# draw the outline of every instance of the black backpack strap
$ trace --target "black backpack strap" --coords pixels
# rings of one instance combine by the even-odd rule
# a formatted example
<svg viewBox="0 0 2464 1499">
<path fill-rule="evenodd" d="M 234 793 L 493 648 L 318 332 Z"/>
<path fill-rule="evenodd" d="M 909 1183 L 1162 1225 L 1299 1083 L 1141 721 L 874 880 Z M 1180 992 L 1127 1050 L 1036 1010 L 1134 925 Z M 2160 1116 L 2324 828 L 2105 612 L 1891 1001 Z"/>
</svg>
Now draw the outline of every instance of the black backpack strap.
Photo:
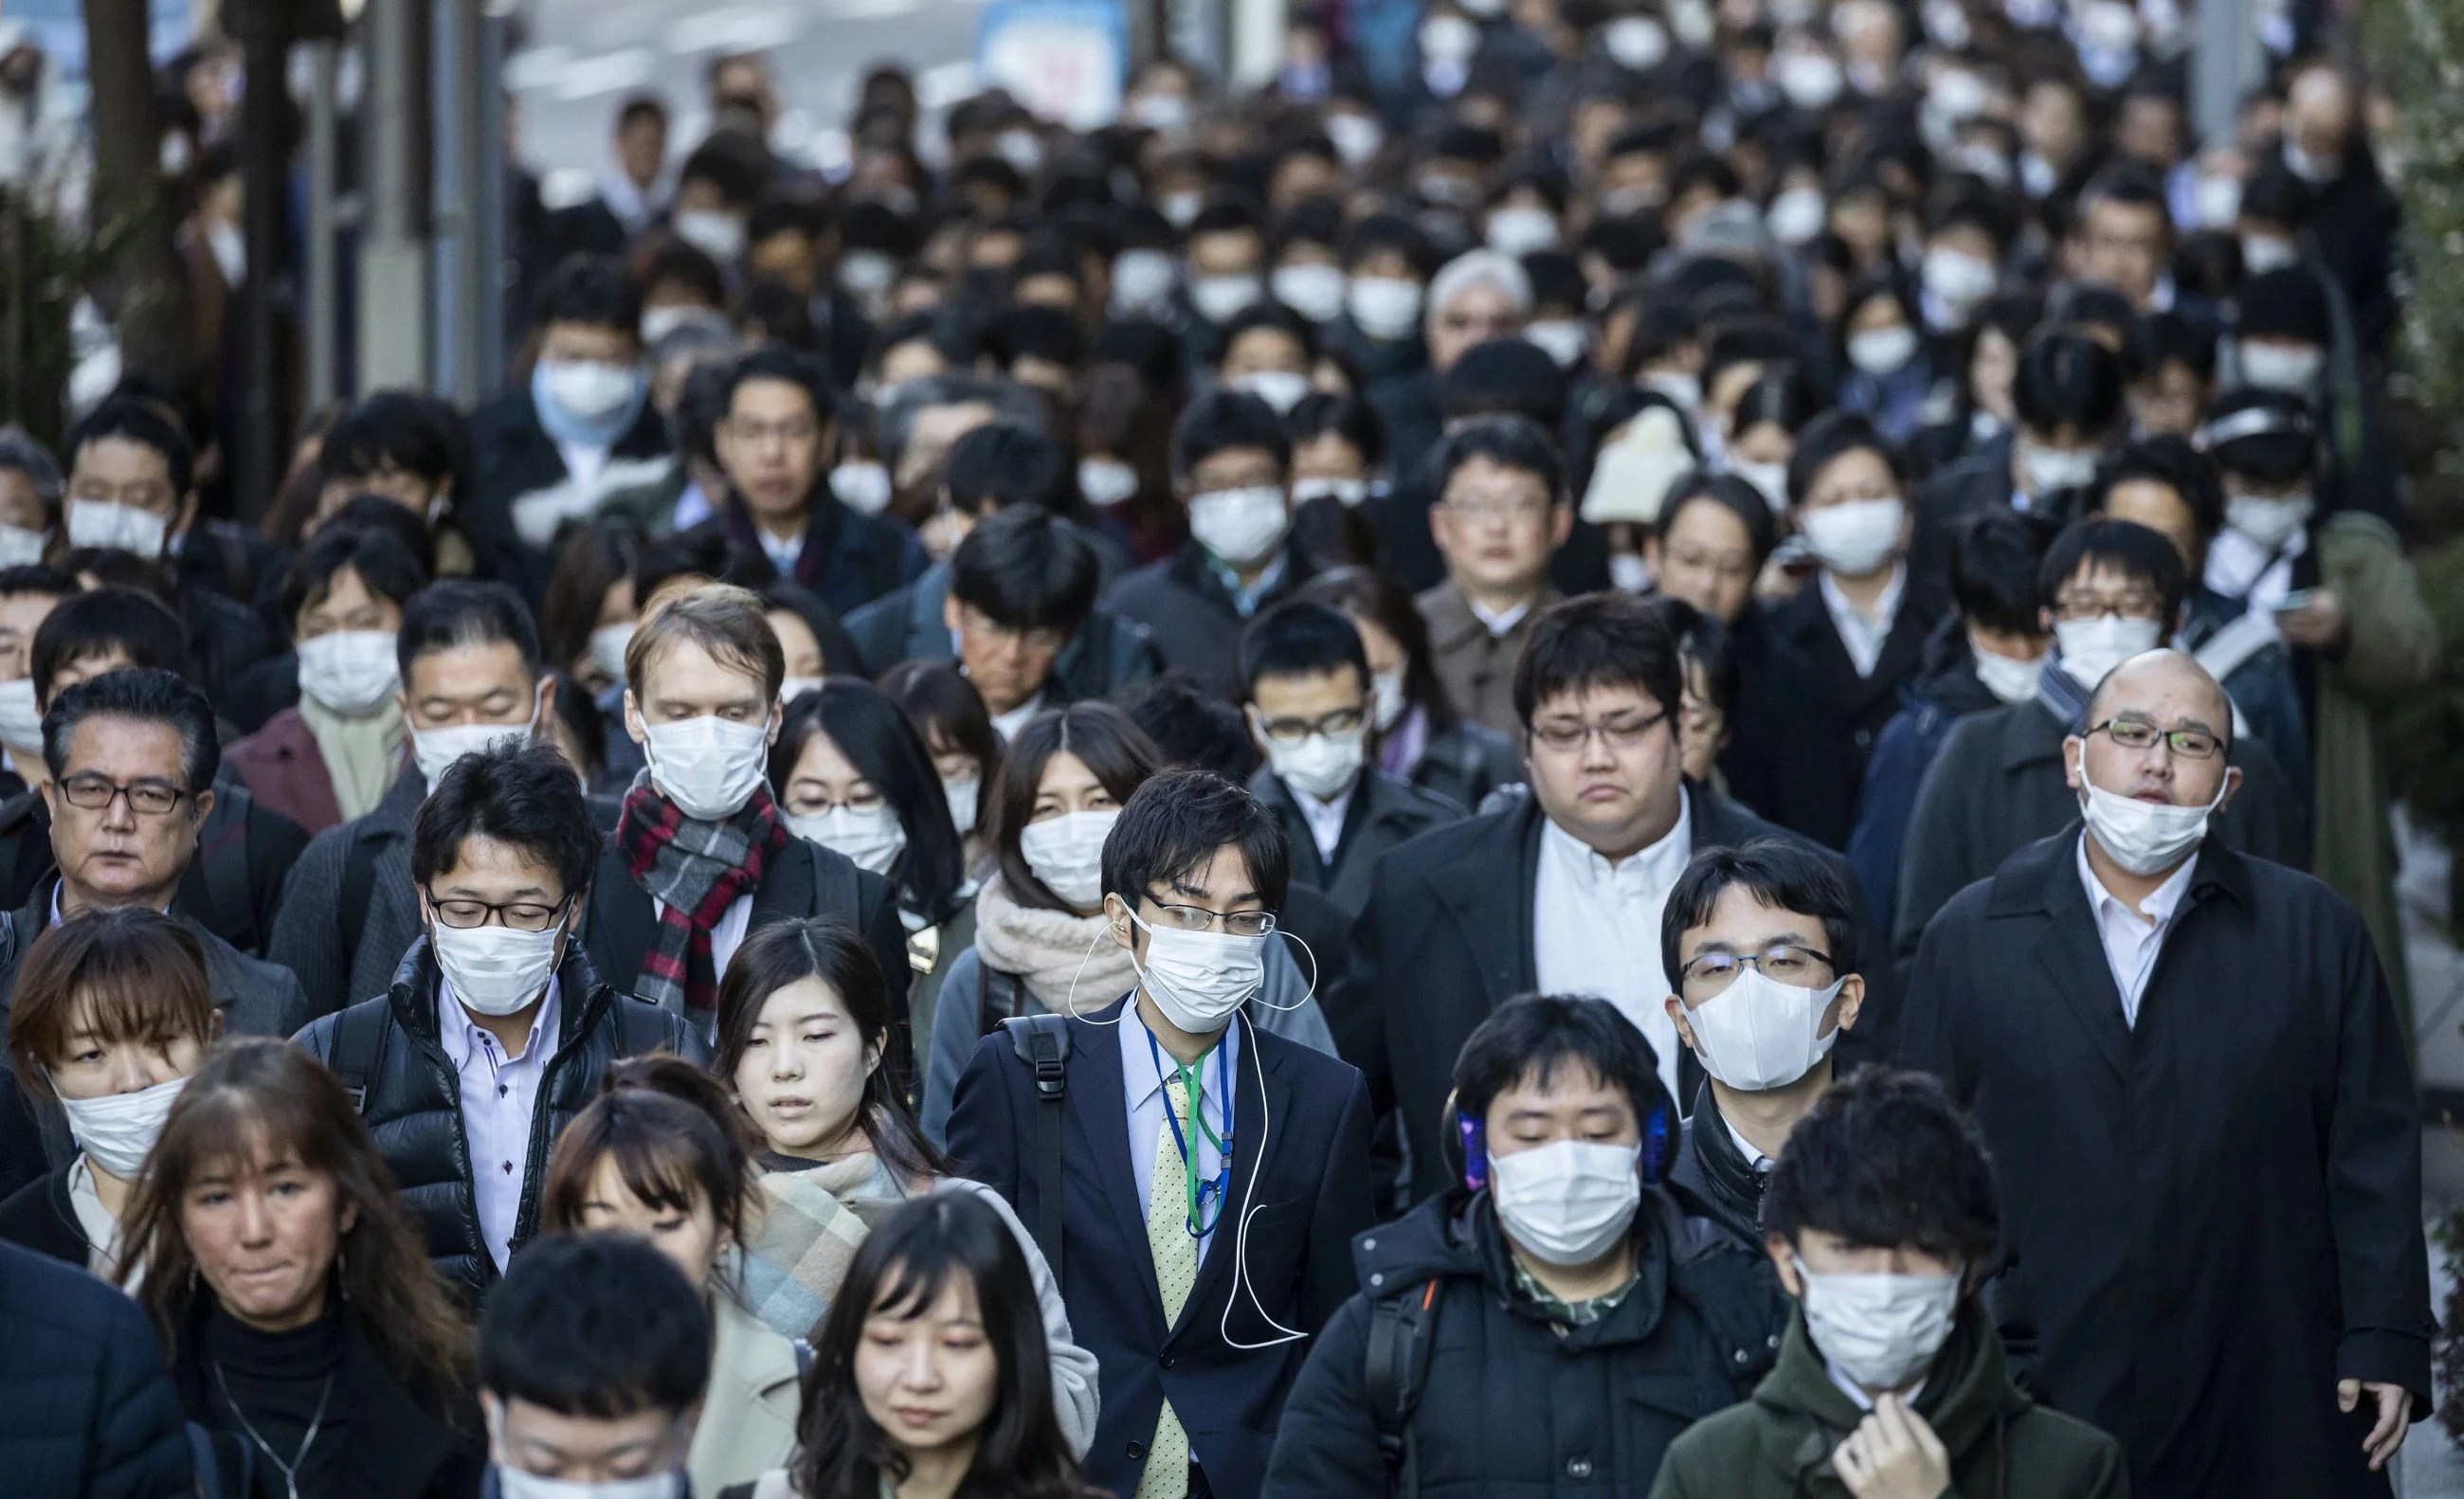
<svg viewBox="0 0 2464 1499">
<path fill-rule="evenodd" d="M 388 1026 L 388 1000 L 381 999 L 374 1002 L 350 1005 L 334 1015 L 326 1068 L 337 1076 L 351 1098 L 355 1110 L 364 1114 L 372 1086 L 381 1066 L 385 1033 Z"/>
<path fill-rule="evenodd" d="M 1016 1053 L 1032 1070 L 1038 1096 L 1035 1130 L 1039 1199 L 1039 1223 L 1035 1234 L 1058 1286 L 1063 1283 L 1062 1169 L 1061 1131 L 1070 1043 L 1066 1017 L 1048 1014 L 1010 1018 L 1000 1023 L 1009 1033 Z"/>
<path fill-rule="evenodd" d="M 1413 1499 L 1418 1495 L 1417 1439 L 1411 1423 L 1427 1376 L 1438 1307 L 1439 1284 L 1434 1278 L 1372 1302 L 1369 1336 L 1365 1353 L 1365 1392 L 1376 1429 L 1377 1444 L 1389 1477 L 1390 1492 Z"/>
<path fill-rule="evenodd" d="M 1004 1022 L 1020 1015 L 1023 1008 L 1023 986 L 1021 976 L 984 966 L 979 969 L 978 1015 L 979 1037 L 989 1035 Z"/>
</svg>

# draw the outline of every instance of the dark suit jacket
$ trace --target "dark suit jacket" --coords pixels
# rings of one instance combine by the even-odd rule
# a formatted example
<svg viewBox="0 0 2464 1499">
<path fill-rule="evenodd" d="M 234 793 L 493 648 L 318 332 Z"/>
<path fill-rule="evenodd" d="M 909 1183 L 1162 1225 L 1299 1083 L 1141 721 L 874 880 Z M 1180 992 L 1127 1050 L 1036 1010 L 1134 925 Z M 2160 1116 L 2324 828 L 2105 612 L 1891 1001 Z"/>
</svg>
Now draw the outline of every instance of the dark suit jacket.
<svg viewBox="0 0 2464 1499">
<path fill-rule="evenodd" d="M 1249 618 L 1239 611 L 1236 600 L 1211 565 L 1202 547 L 1193 540 L 1166 558 L 1136 569 L 1118 580 L 1101 598 L 1105 609 L 1145 628 L 1167 667 L 1186 672 L 1207 690 L 1230 701 L 1240 697 L 1236 661 L 1240 637 Z M 1310 569 L 1302 551 L 1287 542 L 1283 555 L 1284 571 L 1278 583 L 1260 597 L 1255 613 L 1270 608 L 1308 581 Z"/>
<path fill-rule="evenodd" d="M 1796 722 L 1798 732 L 1833 749 L 1838 784 L 1846 793 L 1834 813 L 1799 829 L 1830 849 L 1844 849 L 1855 825 L 1856 799 L 1876 737 L 1901 706 L 1901 689 L 1922 665 L 1925 640 L 1951 606 L 1944 587 L 1910 568 L 1897 613 L 1872 674 L 1859 676 L 1813 580 L 1782 609 L 1775 623 L 1781 640 L 1793 648 L 1812 669 L 1815 696 Z"/>
<path fill-rule="evenodd" d="M 1357 1072 L 1344 1063 L 1243 1025 L 1235 1091 L 1231 1209 L 1206 1252 L 1178 1322 L 1166 1326 L 1132 1164 L 1121 1059 L 1121 1002 L 1071 1024 L 1062 1143 L 1062 1290 L 1078 1341 L 1099 1356 L 1102 1414 L 1085 1469 L 1093 1485 L 1124 1496 L 1135 1490 L 1161 1405 L 1168 1396 L 1217 1496 L 1244 1499 L 1259 1495 L 1282 1406 L 1311 1344 L 1307 1336 L 1261 1349 L 1234 1348 L 1285 1336 L 1273 1323 L 1312 1336 L 1353 1290 L 1349 1242 L 1370 1223 L 1369 1105 Z M 997 1189 L 1027 1225 L 1039 1224 L 1043 1200 L 1036 1155 L 1036 1081 L 1004 1031 L 983 1038 L 957 1086 L 948 1136 L 954 1171 Z M 1245 1221 L 1245 1243 L 1232 1228 Z"/>
<path fill-rule="evenodd" d="M 1441 1117 L 1457 1054 L 1472 1031 L 1501 1003 L 1537 988 L 1533 910 L 1543 816 L 1535 800 L 1524 796 L 1505 810 L 1438 828 L 1391 851 L 1374 870 L 1370 900 L 1355 923 L 1344 984 L 1325 1006 L 1340 1053 L 1363 1069 L 1377 1112 L 1398 1107 L 1414 1162 L 1443 1161 Z M 1897 995 L 1887 956 L 1842 859 L 1829 854 L 1849 893 L 1859 922 L 1858 967 L 1867 978 L 1864 1017 L 1834 1050 L 1839 1067 L 1889 1053 Z M 1812 846 L 1799 836 L 1767 824 L 1702 784 L 1688 785 L 1694 851 L 1769 837 Z M 1416 1201 L 1445 1185 L 1443 1171 L 1418 1169 L 1412 1185 Z M 1690 1052 L 1681 1060 L 1679 1098 L 1693 1097 L 1701 1072 Z"/>
<path fill-rule="evenodd" d="M 1305 815 L 1287 785 L 1269 768 L 1262 768 L 1251 777 L 1249 789 L 1282 825 L 1289 850 L 1292 882 L 1320 890 L 1348 915 L 1355 915 L 1368 900 L 1373 868 L 1386 851 L 1432 828 L 1465 818 L 1469 809 L 1373 768 L 1365 769 L 1347 806 L 1342 829 L 1331 862 L 1322 858 Z"/>
</svg>

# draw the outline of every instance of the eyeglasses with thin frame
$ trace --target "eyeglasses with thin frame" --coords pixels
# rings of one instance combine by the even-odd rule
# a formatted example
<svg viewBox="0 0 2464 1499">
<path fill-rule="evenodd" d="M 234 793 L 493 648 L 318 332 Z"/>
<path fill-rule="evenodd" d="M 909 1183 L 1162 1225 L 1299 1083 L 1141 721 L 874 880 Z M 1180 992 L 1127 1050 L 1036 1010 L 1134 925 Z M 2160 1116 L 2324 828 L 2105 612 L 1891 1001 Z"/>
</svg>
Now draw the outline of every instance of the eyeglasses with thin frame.
<svg viewBox="0 0 2464 1499">
<path fill-rule="evenodd" d="M 571 896 L 553 904 L 525 901 L 494 903 L 460 897 L 439 899 L 430 888 L 423 890 L 441 925 L 459 930 L 474 929 L 487 925 L 493 917 L 511 930 L 534 933 L 548 930 L 571 903 Z"/>
<path fill-rule="evenodd" d="M 2086 730 L 2089 735 L 2103 733 L 2122 748 L 2142 751 L 2153 748 L 2162 740 L 2173 755 L 2189 759 L 2205 760 L 2214 758 L 2226 748 L 2221 737 L 2208 730 L 2191 728 L 2167 731 L 2136 718 L 2116 717 Z"/>
<path fill-rule="evenodd" d="M 1365 715 L 1361 709 L 1342 709 L 1313 719 L 1289 716 L 1267 718 L 1261 716 L 1258 721 L 1261 730 L 1269 740 L 1287 744 L 1298 744 L 1313 735 L 1340 738 L 1357 733 L 1365 724 Z"/>
<path fill-rule="evenodd" d="M 1267 935 L 1276 929 L 1276 914 L 1265 911 L 1220 913 L 1199 907 L 1160 902 L 1150 893 L 1148 899 L 1155 904 L 1155 915 L 1147 920 L 1151 927 L 1187 932 L 1212 931 L 1220 924 L 1223 931 L 1233 936 L 1255 937 Z"/>
<path fill-rule="evenodd" d="M 135 813 L 156 817 L 168 815 L 189 797 L 191 793 L 165 781 L 147 779 L 121 785 L 96 772 L 83 772 L 65 777 L 60 783 L 61 793 L 70 805 L 89 811 L 106 811 L 116 800 L 124 796 Z"/>
<path fill-rule="evenodd" d="M 1530 732 L 1534 742 L 1555 753 L 1567 753 L 1585 747 L 1594 735 L 1601 736 L 1613 749 L 1624 750 L 1638 746 L 1655 726 L 1670 717 L 1669 711 L 1664 710 L 1636 718 L 1619 718 L 1598 723 L 1559 721 L 1534 725 Z"/>
<path fill-rule="evenodd" d="M 2134 594 L 2115 599 L 2074 594 L 2056 598 L 2054 611 L 2055 617 L 2061 622 L 2079 623 L 2111 617 L 2142 621 L 2158 621 L 2162 613 L 2162 601 L 2150 595 Z"/>
<path fill-rule="evenodd" d="M 1706 953 L 1699 956 L 1681 969 L 1681 982 L 1688 993 L 1705 999 L 1725 991 L 1749 966 L 1774 981 L 1795 987 L 1816 988 L 1833 968 L 1832 957 L 1818 950 L 1795 944 L 1776 944 L 1759 954 Z"/>
</svg>

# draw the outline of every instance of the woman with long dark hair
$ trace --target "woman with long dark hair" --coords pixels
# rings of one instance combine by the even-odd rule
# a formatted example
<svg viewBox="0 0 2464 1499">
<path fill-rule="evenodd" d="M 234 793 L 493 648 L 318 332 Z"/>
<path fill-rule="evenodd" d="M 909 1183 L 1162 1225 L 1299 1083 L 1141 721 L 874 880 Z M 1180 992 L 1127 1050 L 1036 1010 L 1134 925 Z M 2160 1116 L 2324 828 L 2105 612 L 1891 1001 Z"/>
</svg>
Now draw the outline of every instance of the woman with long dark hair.
<svg viewBox="0 0 2464 1499">
<path fill-rule="evenodd" d="M 225 1042 L 180 1091 L 125 1216 L 124 1284 L 141 1266 L 143 1279 L 130 1289 L 161 1332 L 187 1420 L 209 1433 L 224 1493 L 348 1499 L 372 1494 L 464 1499 L 477 1491 L 486 1453 L 468 1385 L 469 1327 L 437 1277 L 384 1162 L 342 1085 L 306 1051 L 275 1038 Z"/>
<path fill-rule="evenodd" d="M 799 1452 L 791 1467 L 767 1475 L 748 1492 L 756 1499 L 1092 1499 L 1054 1409 L 1045 1331 L 1030 1266 L 999 1216 L 979 1199 L 946 1193 L 902 1205 L 883 1218 L 862 1251 L 822 1328 L 807 1380 Z"/>
<path fill-rule="evenodd" d="M 983 793 L 990 785 L 1001 759 L 1001 743 L 979 693 L 954 663 L 917 659 L 901 662 L 884 673 L 875 685 L 901 709 L 923 740 L 939 776 L 953 823 L 964 845 L 966 865 L 972 871 L 979 861 Z"/>
<path fill-rule="evenodd" d="M 839 1293 L 852 1238 L 842 1210 L 871 1225 L 902 1201 L 947 1193 L 984 1198 L 1012 1229 L 1030 1264 L 1044 1311 L 1062 1421 L 1078 1451 L 1092 1434 L 1095 1411 L 1095 1361 L 1074 1344 L 1057 1284 L 1023 1228 L 991 1188 L 950 1176 L 883 1061 L 891 1028 L 890 995 L 869 948 L 851 928 L 827 919 L 775 922 L 749 937 L 731 963 L 719 994 L 714 1074 L 729 1089 L 758 1135 L 765 1213 L 745 1239 L 744 1302 L 780 1333 L 803 1336 Z"/>
<path fill-rule="evenodd" d="M 693 1488 L 705 1494 L 759 1476 L 792 1453 L 800 1410 L 800 1355 L 791 1340 L 758 1318 L 740 1300 L 736 1256 L 761 1217 L 762 1198 L 752 1168 L 753 1132 L 727 1091 L 707 1072 L 672 1053 L 654 1053 L 611 1064 L 601 1094 L 565 1128 L 549 1163 L 540 1206 L 541 1227 L 550 1232 L 611 1231 L 640 1233 L 675 1262 L 694 1285 L 704 1288 L 715 1332 L 710 1378 L 686 1465 Z"/>
</svg>

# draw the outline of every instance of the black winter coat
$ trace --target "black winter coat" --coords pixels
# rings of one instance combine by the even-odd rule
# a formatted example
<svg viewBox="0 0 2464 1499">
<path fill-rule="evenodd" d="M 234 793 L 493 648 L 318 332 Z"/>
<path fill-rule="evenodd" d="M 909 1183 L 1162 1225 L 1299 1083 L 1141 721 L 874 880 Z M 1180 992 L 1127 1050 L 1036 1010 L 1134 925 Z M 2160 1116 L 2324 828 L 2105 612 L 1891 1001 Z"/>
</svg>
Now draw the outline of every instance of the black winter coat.
<svg viewBox="0 0 2464 1499">
<path fill-rule="evenodd" d="M 1749 1245 L 1762 1243 L 1758 1212 L 1769 1176 L 1755 1171 L 1737 1146 L 1718 1109 L 1715 1095 L 1707 1077 L 1696 1093 L 1690 1113 L 1684 1120 L 1680 1147 L 1669 1172 L 1669 1179 L 1692 1195 L 1698 1210 Z"/>
<path fill-rule="evenodd" d="M 1844 848 L 1843 817 L 1858 799 L 1858 785 L 1848 781 L 1849 764 L 1826 732 L 1814 732 L 1807 723 L 1811 706 L 1820 700 L 1822 686 L 1811 661 L 1797 646 L 1781 637 L 1772 614 L 1751 606 L 1730 629 L 1731 648 L 1739 669 L 1739 692 L 1729 716 L 1729 740 L 1717 761 L 1728 794 L 1763 819 L 1832 847 Z"/>
<path fill-rule="evenodd" d="M 440 1040 L 440 976 L 424 937 L 405 956 L 390 991 L 315 1021 L 295 1038 L 360 1095 L 362 1116 L 422 1227 L 434 1268 L 475 1304 L 499 1276 L 480 1232 L 456 1071 Z M 558 1135 L 597 1093 L 610 1061 L 665 1048 L 703 1062 L 709 1053 L 684 1020 L 603 984 L 578 945 L 570 943 L 555 979 L 560 986 L 560 1034 L 539 1084 L 513 1252 L 536 1236 L 545 1166 Z"/>
<path fill-rule="evenodd" d="M 2365 1472 L 2362 1444 L 2375 1410 L 2338 1413 L 2334 1387 L 2342 1378 L 2395 1383 L 2414 1392 L 2416 1420 L 2429 1412 L 2430 1293 L 2422 1223 L 2420 1124 L 2408 1044 L 2365 928 L 2352 906 L 2312 877 L 2208 841 L 2154 963 L 2134 1025 L 2127 1021 L 2078 869 L 2079 823 L 2014 854 L 1991 878 L 1962 891 L 1925 932 L 1903 1015 L 1903 1060 L 1940 1075 L 1981 1124 L 1997 1171 L 2010 1268 L 1987 1292 L 2033 1394 L 2120 1437 L 2139 1499 L 2233 1495 L 2386 1496 L 2389 1477 Z"/>
<path fill-rule="evenodd" d="M 1350 917 L 1368 900 L 1373 868 L 1387 850 L 1437 827 L 1463 819 L 1469 809 L 1371 768 L 1363 772 L 1349 800 L 1341 832 L 1331 861 L 1322 857 L 1302 808 L 1286 783 L 1268 767 L 1262 767 L 1249 781 L 1249 789 L 1281 825 L 1290 851 L 1291 881 L 1320 890 Z"/>
<path fill-rule="evenodd" d="M 0 1246 L 0 1487 L 11 1495 L 74 1496 L 77 1499 L 188 1499 L 194 1492 L 193 1459 L 159 1341 L 144 1313 L 125 1294 L 83 1272 L 8 1244 Z"/>
<path fill-rule="evenodd" d="M 1419 1297 L 1433 1284 L 1426 1368 L 1404 1441 L 1424 1499 L 1541 1499 L 1571 1492 L 1639 1495 L 1650 1487 L 1669 1444 L 1692 1422 L 1745 1399 L 1777 1356 L 1789 1312 L 1764 1252 L 1683 1211 L 1668 1194 L 1647 1190 L 1639 1217 L 1641 1280 L 1599 1321 L 1559 1334 L 1540 1308 L 1516 1290 L 1509 1253 L 1485 1193 L 1468 1198 L 1458 1188 L 1356 1238 L 1353 1246 L 1362 1290 L 1343 1305 L 1321 1334 L 1287 1403 L 1268 1471 L 1268 1493 L 1353 1497 L 1389 1492 L 1366 1379 L 1374 1305 L 1382 1296 Z"/>
<path fill-rule="evenodd" d="M 1166 558 L 1135 569 L 1113 584 L 1101 598 L 1104 609 L 1144 628 L 1166 667 L 1186 672 L 1207 691 L 1231 702 L 1241 698 L 1236 661 L 1240 637 L 1249 619 L 1277 604 L 1309 580 L 1309 568 L 1302 550 L 1286 543 L 1281 579 L 1261 597 L 1252 615 L 1242 615 L 1233 594 L 1217 574 L 1203 548 L 1193 540 Z"/>
<path fill-rule="evenodd" d="M 1920 668 L 1926 639 L 1951 607 L 1946 590 L 1911 569 L 1890 628 L 1871 674 L 1859 675 L 1822 598 L 1817 581 L 1812 582 L 1775 616 L 1772 628 L 1780 642 L 1792 648 L 1810 671 L 1811 697 L 1797 704 L 1788 717 L 1793 728 L 1781 730 L 1824 747 L 1832 763 L 1820 773 L 1826 790 L 1841 798 L 1834 805 L 1809 808 L 1794 829 L 1834 849 L 1844 850 L 1855 825 L 1857 803 L 1875 740 L 1901 705 L 1901 690 Z"/>
</svg>

